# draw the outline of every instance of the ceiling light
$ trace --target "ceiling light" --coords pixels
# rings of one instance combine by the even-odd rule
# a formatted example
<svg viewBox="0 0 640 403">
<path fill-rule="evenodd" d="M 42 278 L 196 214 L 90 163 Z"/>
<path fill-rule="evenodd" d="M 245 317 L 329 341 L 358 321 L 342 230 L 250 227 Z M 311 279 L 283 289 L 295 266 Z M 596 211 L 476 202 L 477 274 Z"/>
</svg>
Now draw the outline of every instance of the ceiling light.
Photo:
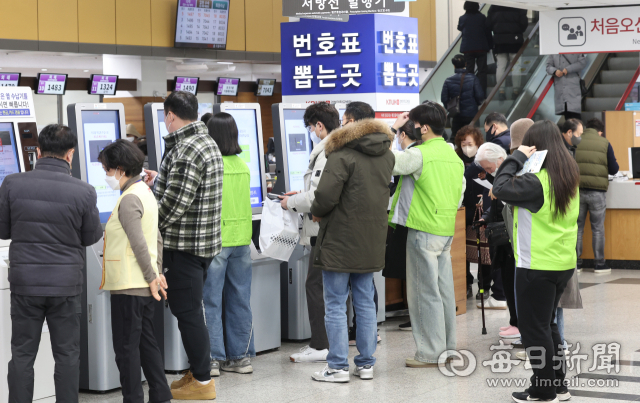
<svg viewBox="0 0 640 403">
<path fill-rule="evenodd" d="M 48 69 L 45 68 L 41 69 L 41 71 L 48 71 L 46 70 Z"/>
<path fill-rule="evenodd" d="M 85 73 L 90 71 L 88 70 L 83 70 L 84 73 L 85 71 Z"/>
<path fill-rule="evenodd" d="M 206 64 L 179 64 L 175 66 L 176 70 L 183 71 L 205 70 L 209 70 Z"/>
<path fill-rule="evenodd" d="M 231 62 L 220 62 L 220 61 L 216 63 L 220 64 L 231 65 L 235 63 Z"/>
</svg>

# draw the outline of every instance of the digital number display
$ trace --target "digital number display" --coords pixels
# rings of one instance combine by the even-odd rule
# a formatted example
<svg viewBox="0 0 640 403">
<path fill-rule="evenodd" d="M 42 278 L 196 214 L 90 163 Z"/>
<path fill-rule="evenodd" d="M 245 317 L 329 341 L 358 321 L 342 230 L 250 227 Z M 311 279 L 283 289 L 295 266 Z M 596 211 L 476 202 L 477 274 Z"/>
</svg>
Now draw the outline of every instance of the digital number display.
<svg viewBox="0 0 640 403">
<path fill-rule="evenodd" d="M 38 74 L 38 81 L 37 94 L 64 95 L 66 88 L 67 74 Z"/>
<path fill-rule="evenodd" d="M 19 84 L 19 82 L 21 75 L 20 73 L 3 73 L 5 74 L 0 74 L 0 87 L 17 87 Z"/>
<path fill-rule="evenodd" d="M 118 76 L 114 75 L 99 75 L 95 74 L 91 76 L 91 87 L 89 93 L 95 95 L 115 95 L 118 78 Z"/>
<path fill-rule="evenodd" d="M 178 0 L 175 40 L 175 47 L 205 48 L 225 50 L 227 41 L 227 31 L 229 16 L 229 6 L 230 0 Z"/>
<path fill-rule="evenodd" d="M 218 85 L 217 96 L 237 96 L 240 79 L 238 78 L 218 78 Z"/>
<path fill-rule="evenodd" d="M 276 81 L 275 79 L 258 79 L 257 83 L 258 85 L 257 91 L 256 94 L 258 96 L 272 96 L 274 92 Z"/>
<path fill-rule="evenodd" d="M 197 96 L 197 93 L 199 78 L 195 77 L 175 77 L 174 82 L 174 91 L 184 91 L 189 92 Z"/>
</svg>

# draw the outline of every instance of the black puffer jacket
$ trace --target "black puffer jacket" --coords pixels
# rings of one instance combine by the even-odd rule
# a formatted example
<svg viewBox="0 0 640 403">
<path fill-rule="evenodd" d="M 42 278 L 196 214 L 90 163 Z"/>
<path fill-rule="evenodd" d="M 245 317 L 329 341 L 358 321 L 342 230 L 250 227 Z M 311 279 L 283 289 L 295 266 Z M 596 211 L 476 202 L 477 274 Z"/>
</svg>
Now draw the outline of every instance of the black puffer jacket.
<svg viewBox="0 0 640 403">
<path fill-rule="evenodd" d="M 454 98 L 459 95 L 460 97 L 460 115 L 466 117 L 474 117 L 478 111 L 478 105 L 482 104 L 483 100 L 485 99 L 485 95 L 479 80 L 475 75 L 468 73 L 466 69 L 455 69 L 455 74 L 445 80 L 441 94 L 441 101 L 446 106 L 449 100 Z M 462 86 L 462 94 L 460 96 L 460 87 L 462 73 L 466 73 L 464 79 Z"/>
<path fill-rule="evenodd" d="M 466 13 L 460 17 L 457 28 L 462 34 L 462 41 L 460 49 L 461 53 L 470 52 L 488 52 L 492 47 L 492 40 L 491 33 L 486 26 L 486 16 L 479 12 L 474 14 Z"/>
<path fill-rule="evenodd" d="M 524 41 L 524 33 L 528 26 L 527 10 L 494 5 L 489 8 L 486 24 L 489 30 L 493 32 L 494 54 L 507 53 L 517 53 Z"/>
<path fill-rule="evenodd" d="M 44 158 L 38 160 L 34 171 L 10 175 L 5 178 L 0 189 L 0 239 L 11 239 L 9 255 L 10 265 L 9 279 L 11 292 L 21 295 L 34 296 L 74 296 L 82 293 L 85 256 L 85 248 L 99 241 L 103 233 L 96 204 L 97 198 L 95 188 L 71 176 L 69 164 L 65 161 L 53 158 Z"/>
</svg>

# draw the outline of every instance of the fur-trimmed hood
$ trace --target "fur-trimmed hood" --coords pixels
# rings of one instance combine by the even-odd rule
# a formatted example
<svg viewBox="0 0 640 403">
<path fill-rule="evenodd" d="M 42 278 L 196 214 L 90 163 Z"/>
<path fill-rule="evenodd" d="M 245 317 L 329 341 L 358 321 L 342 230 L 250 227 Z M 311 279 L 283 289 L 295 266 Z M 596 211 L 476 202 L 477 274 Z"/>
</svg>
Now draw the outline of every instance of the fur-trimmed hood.
<svg viewBox="0 0 640 403">
<path fill-rule="evenodd" d="M 325 147 L 326 156 L 345 147 L 352 148 L 360 152 L 371 155 L 381 155 L 388 151 L 393 140 L 394 136 L 390 129 L 384 122 L 373 119 L 366 119 L 352 123 L 347 126 L 332 132 L 328 142 Z"/>
</svg>

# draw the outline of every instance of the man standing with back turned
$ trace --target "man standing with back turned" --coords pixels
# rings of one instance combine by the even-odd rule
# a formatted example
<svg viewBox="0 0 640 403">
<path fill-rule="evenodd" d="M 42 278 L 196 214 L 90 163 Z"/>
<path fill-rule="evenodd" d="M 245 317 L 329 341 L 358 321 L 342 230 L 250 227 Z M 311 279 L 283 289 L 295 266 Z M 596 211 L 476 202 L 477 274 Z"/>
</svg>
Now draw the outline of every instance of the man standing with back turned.
<svg viewBox="0 0 640 403">
<path fill-rule="evenodd" d="M 8 366 L 9 401 L 17 403 L 32 403 L 34 390 L 34 364 L 42 335 L 43 323 L 47 321 L 55 364 L 54 377 L 57 402 L 72 403 L 78 401 L 80 361 L 80 324 L 85 248 L 99 241 L 103 233 L 97 206 L 97 197 L 94 187 L 71 176 L 71 164 L 78 139 L 67 126 L 53 124 L 45 127 L 39 135 L 38 161 L 33 171 L 6 176 L 0 188 L 0 239 L 12 239 L 9 252 L 12 332 L 11 346 L 12 358 Z"/>
<path fill-rule="evenodd" d="M 156 197 L 159 203 L 159 226 L 164 239 L 163 266 L 168 286 L 167 293 L 171 312 L 177 318 L 183 344 L 190 363 L 190 369 L 183 378 L 172 383 L 171 387 L 174 400 L 210 400 L 216 397 L 215 386 L 210 374 L 210 340 L 203 313 L 203 288 L 209 266 L 214 257 L 221 252 L 221 231 L 220 226 L 222 195 L 223 165 L 222 157 L 217 145 L 209 135 L 207 127 L 203 122 L 197 120 L 198 102 L 193 94 L 181 90 L 170 94 L 164 102 L 165 124 L 169 134 L 164 137 L 166 149 L 159 173 L 148 171 L 147 184 L 151 184 L 157 174 Z"/>
</svg>

